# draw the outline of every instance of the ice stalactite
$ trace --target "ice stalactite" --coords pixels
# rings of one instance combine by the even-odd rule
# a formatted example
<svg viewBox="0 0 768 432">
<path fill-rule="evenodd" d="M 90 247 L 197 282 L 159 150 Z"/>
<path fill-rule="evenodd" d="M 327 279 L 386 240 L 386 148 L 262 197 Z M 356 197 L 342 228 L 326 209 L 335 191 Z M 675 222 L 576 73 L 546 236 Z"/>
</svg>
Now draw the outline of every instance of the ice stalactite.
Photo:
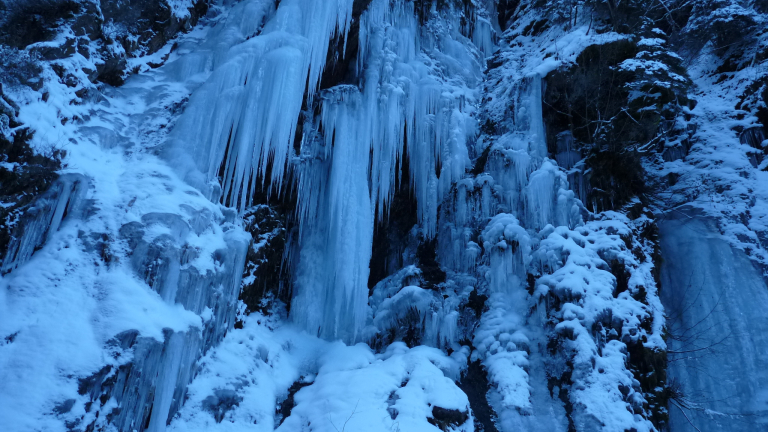
<svg viewBox="0 0 768 432">
<path fill-rule="evenodd" d="M 441 246 L 437 250 L 439 260 L 444 266 L 460 273 L 473 273 L 480 262 L 482 251 L 479 243 L 479 239 L 475 237 L 475 228 L 478 220 L 487 220 L 496 214 L 499 206 L 493 191 L 493 183 L 490 176 L 485 175 L 474 178 L 466 178 L 457 183 L 454 192 L 447 198 L 442 207 L 438 241 Z"/>
<path fill-rule="evenodd" d="M 331 338 L 357 339 L 367 317 L 367 285 L 373 233 L 373 211 L 368 182 L 368 170 L 370 147 L 362 138 L 366 136 L 364 129 L 369 125 L 360 121 L 361 99 L 356 87 L 347 86 L 325 93 L 322 105 L 322 116 L 324 147 L 332 164 L 318 163 L 302 174 L 317 182 L 324 182 L 323 195 L 316 197 L 317 189 L 308 187 L 299 191 L 299 199 L 302 203 L 319 198 L 321 203 L 302 220 L 301 250 L 296 281 L 298 292 L 293 303 L 293 319 L 315 334 Z"/>
<path fill-rule="evenodd" d="M 490 146 L 484 172 L 475 178 L 483 187 L 466 190 L 459 186 L 454 197 L 453 210 L 445 213 L 445 225 L 468 231 L 482 229 L 483 257 L 477 260 L 480 286 L 485 285 L 487 312 L 483 313 L 473 339 L 473 359 L 481 360 L 488 372 L 499 400 L 496 408 L 502 414 L 505 409 L 532 415 L 531 388 L 528 376 L 530 355 L 533 336 L 527 324 L 530 303 L 528 289 L 528 266 L 531 260 L 531 247 L 535 244 L 531 238 L 538 230 L 551 223 L 571 224 L 571 220 L 555 216 L 559 214 L 573 215 L 574 199 L 567 192 L 567 181 L 554 164 L 548 159 L 541 113 L 541 76 L 535 75 L 520 82 L 517 88 L 512 89 L 514 111 L 506 127 L 508 132 L 485 144 Z M 472 251 L 475 245 L 466 241 L 452 247 L 458 251 L 447 255 L 461 255 Z M 472 218 L 461 216 L 468 212 L 463 207 L 469 207 Z M 486 208 L 496 208 L 495 212 L 486 215 Z M 452 267 L 461 274 L 464 270 L 460 267 Z M 574 223 L 580 220 L 576 211 Z M 446 264 L 452 260 L 443 258 Z"/>
<path fill-rule="evenodd" d="M 214 70 L 204 85 L 193 94 L 184 115 L 180 119 L 166 150 L 187 180 L 212 199 L 243 210 L 249 205 L 257 181 L 269 181 L 276 191 L 280 190 L 287 163 L 293 151 L 294 137 L 305 94 L 312 100 L 324 69 L 330 39 L 336 35 L 344 39 L 351 23 L 352 0 L 340 0 L 317 2 L 301 0 L 287 0 L 281 2 L 272 16 L 267 17 L 263 29 L 253 25 L 251 38 L 231 48 L 213 64 Z M 269 180 L 265 178 L 269 166 Z"/>
<path fill-rule="evenodd" d="M 9 272 L 28 261 L 34 252 L 45 244 L 58 230 L 61 224 L 67 217 L 75 219 L 82 217 L 87 204 L 85 194 L 88 187 L 88 179 L 79 174 L 64 174 L 58 178 L 48 191 L 34 202 L 22 220 L 17 222 L 17 226 L 12 236 L 3 260 L 1 270 L 3 274 Z"/>
<path fill-rule="evenodd" d="M 393 194 L 399 160 L 406 156 L 409 160 L 411 186 L 418 205 L 418 220 L 422 221 L 428 237 L 433 237 L 436 229 L 438 203 L 446 194 L 453 183 L 461 179 L 468 164 L 467 142 L 476 132 L 475 121 L 472 116 L 477 98 L 476 87 L 481 81 L 479 60 L 457 41 L 463 39 L 457 19 L 449 14 L 435 18 L 443 28 L 432 29 L 419 27 L 412 3 L 400 1 L 392 3 L 375 0 L 361 19 L 360 48 L 358 63 L 364 82 L 363 94 L 370 110 L 362 121 L 372 121 L 371 138 L 373 157 L 371 177 L 376 189 L 371 193 L 378 198 L 376 204 L 380 215 L 386 211 L 386 206 Z"/>
<path fill-rule="evenodd" d="M 312 152 L 325 163 L 299 168 L 298 192 L 301 229 L 298 257 L 295 320 L 326 336 L 353 340 L 365 324 L 368 265 L 374 218 L 385 214 L 399 176 L 403 158 L 409 158 L 413 189 L 427 236 L 435 236 L 438 204 L 453 182 L 461 178 L 468 163 L 466 142 L 476 129 L 470 116 L 475 96 L 469 86 L 451 83 L 442 78 L 459 72 L 464 80 L 479 83 L 479 67 L 467 72 L 465 64 L 477 65 L 479 61 L 451 38 L 461 37 L 456 21 L 447 33 L 420 29 L 411 3 L 375 1 L 361 18 L 358 64 L 363 85 L 359 88 L 333 88 L 317 101 L 322 114 L 317 123 L 322 130 L 324 151 L 310 148 L 319 142 L 305 139 L 303 153 Z M 207 81 L 190 99 L 190 104 L 176 126 L 168 150 L 188 180 L 213 199 L 242 210 L 248 206 L 257 181 L 268 183 L 279 193 L 294 147 L 296 125 L 304 102 L 312 106 L 329 42 L 334 36 L 345 38 L 350 25 L 351 1 L 308 2 L 283 0 L 257 36 L 233 48 Z M 463 56 L 458 64 L 444 53 Z M 427 61 L 421 52 L 431 53 L 435 58 Z M 326 257 L 319 264 L 316 254 Z"/>
<path fill-rule="evenodd" d="M 479 327 L 475 332 L 473 344 L 476 349 L 473 353 L 473 359 L 481 359 L 489 373 L 489 377 L 496 385 L 505 408 L 530 411 L 530 390 L 527 382 L 528 356 L 530 341 L 525 326 L 527 303 L 526 278 L 531 246 L 528 234 L 513 215 L 502 213 L 495 216 L 488 224 L 482 235 L 485 243 L 484 248 L 489 260 L 486 278 L 488 283 L 488 302 L 489 310 L 482 316 Z"/>
<path fill-rule="evenodd" d="M 384 218 L 402 174 L 403 159 L 408 158 L 410 187 L 417 203 L 418 218 L 427 239 L 436 235 L 438 206 L 454 183 L 462 178 L 469 163 L 467 141 L 475 135 L 476 125 L 472 117 L 476 96 L 474 88 L 480 81 L 478 58 L 455 40 L 462 39 L 457 22 L 447 14 L 439 18 L 445 27 L 434 30 L 420 29 L 412 2 L 391 2 L 376 0 L 361 17 L 358 68 L 362 81 L 361 86 L 339 86 L 325 91 L 319 101 L 321 112 L 317 127 L 322 135 L 320 141 L 304 135 L 303 150 L 305 157 L 299 168 L 298 202 L 301 227 L 293 317 L 310 330 L 329 338 L 340 337 L 350 341 L 360 337 L 367 320 L 368 273 L 375 217 Z M 443 77 L 456 75 L 460 77 L 452 82 Z"/>
<path fill-rule="evenodd" d="M 568 189 L 567 177 L 552 161 L 547 159 L 542 164 L 540 168 L 532 173 L 529 178 L 529 183 L 526 189 L 526 215 L 530 228 L 542 229 L 548 224 L 572 227 L 581 220 L 578 208 L 574 206 L 574 193 Z"/>
<path fill-rule="evenodd" d="M 611 430 L 633 427 L 640 431 L 653 428 L 643 411 L 644 397 L 628 366 L 627 347 L 642 339 L 649 350 L 664 346 L 660 338 L 658 299 L 648 264 L 628 251 L 622 239 L 631 234 L 624 220 L 583 221 L 584 208 L 570 189 L 567 174 L 549 157 L 542 114 L 542 76 L 535 72 L 498 93 L 509 102 L 507 115 L 494 117 L 496 133 L 482 136 L 477 145 L 487 156 L 479 157 L 473 176 L 456 183 L 449 198 L 442 203 L 438 256 L 450 280 L 472 282 L 479 295 L 486 295 L 483 312 L 474 332 L 472 359 L 480 360 L 487 371 L 492 388 L 489 399 L 499 416 L 499 430 L 567 430 L 569 422 L 578 430 L 597 430 L 600 421 Z M 608 272 L 609 262 L 633 274 L 628 286 L 633 296 L 615 294 L 619 282 Z M 637 300 L 639 289 L 649 294 L 645 302 Z M 624 332 L 607 336 L 612 326 Z M 601 408 L 607 400 L 613 401 L 609 411 Z"/>
<path fill-rule="evenodd" d="M 201 317 L 203 323 L 185 330 L 164 329 L 162 341 L 131 331 L 118 335 L 110 342 L 121 360 L 82 382 L 81 389 L 97 406 L 90 415 L 102 411 L 110 415 L 90 419 L 96 422 L 108 421 L 120 430 L 141 430 L 161 432 L 183 402 L 187 386 L 195 374 L 195 363 L 207 350 L 218 344 L 234 323 L 241 270 L 244 266 L 247 240 L 241 231 L 230 229 L 223 231 L 215 215 L 206 209 L 198 210 L 188 207 L 185 212 L 190 218 L 168 213 L 147 213 L 139 221 L 126 224 L 120 229 L 120 236 L 128 244 L 131 267 L 170 306 L 180 307 Z M 205 237 L 211 250 L 201 250 L 199 241 Z"/>
</svg>

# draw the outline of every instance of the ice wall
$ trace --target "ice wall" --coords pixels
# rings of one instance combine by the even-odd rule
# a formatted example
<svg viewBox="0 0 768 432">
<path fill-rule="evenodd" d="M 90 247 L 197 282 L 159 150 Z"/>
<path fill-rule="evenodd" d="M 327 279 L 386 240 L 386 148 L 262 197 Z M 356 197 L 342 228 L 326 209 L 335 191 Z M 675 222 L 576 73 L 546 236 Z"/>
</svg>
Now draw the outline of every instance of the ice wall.
<svg viewBox="0 0 768 432">
<path fill-rule="evenodd" d="M 663 347 L 648 263 L 628 252 L 625 241 L 632 231 L 618 214 L 584 222 L 581 208 L 556 162 L 548 158 L 541 111 L 542 73 L 529 73 L 506 89 L 502 103 L 510 108 L 496 134 L 478 133 L 484 60 L 495 48 L 493 2 L 472 2 L 474 8 L 415 10 L 413 1 L 373 0 L 359 19 L 358 51 L 341 53 L 355 58 L 353 82 L 327 89 L 319 89 L 330 41 L 345 40 L 352 25 L 352 0 L 246 0 L 180 42 L 164 66 L 127 82 L 67 129 L 76 143 L 71 158 L 93 182 L 87 196 L 94 201 L 93 213 L 76 217 L 66 230 L 57 230 L 61 220 L 77 213 L 82 184 L 65 177 L 30 227 L 7 262 L 19 267 L 5 283 L 14 290 L 0 302 L 3 311 L 12 311 L 19 328 L 3 327 L 4 334 L 19 334 L 13 353 L 0 359 L 12 364 L 35 354 L 34 340 L 60 339 L 70 346 L 87 348 L 83 362 L 59 377 L 60 358 L 43 359 L 19 376 L 38 374 L 57 383 L 56 404 L 47 399 L 22 398 L 12 406 L 49 413 L 80 428 L 162 431 L 181 405 L 200 358 L 232 328 L 247 239 L 238 220 L 262 185 L 275 195 L 295 187 L 298 225 L 286 261 L 293 273 L 292 321 L 313 335 L 350 342 L 367 341 L 408 319 L 418 323 L 419 343 L 452 350 L 464 364 L 470 341 L 472 361 L 479 361 L 489 373 L 493 389 L 489 397 L 504 430 L 564 430 L 570 421 L 579 430 L 650 429 L 639 387 L 627 367 L 627 346 L 645 338 L 649 346 Z M 426 282 L 416 260 L 375 287 L 370 298 L 367 283 L 375 222 L 388 215 L 404 166 L 408 166 L 409 191 L 416 200 L 417 226 L 409 233 L 415 245 L 433 244 L 437 271 L 446 280 Z M 41 325 L 25 321 L 24 312 L 41 301 L 30 287 L 42 287 L 52 318 Z M 57 304 L 85 298 L 83 317 L 59 330 L 55 323 L 67 315 Z M 42 250 L 35 265 L 54 269 L 37 276 L 22 263 L 45 239 L 59 242 Z M 631 271 L 633 279 L 621 293 L 608 265 L 615 261 Z M 467 407 L 463 398 L 455 398 L 455 409 Z"/>
<path fill-rule="evenodd" d="M 499 80 L 491 90 L 499 99 L 485 109 L 505 104 L 503 116 L 496 111 L 480 114 L 494 120 L 494 131 L 479 136 L 474 153 L 479 155 L 472 175 L 456 183 L 448 200 L 442 202 L 437 253 L 449 277 L 445 285 L 470 283 L 478 295 L 486 296 L 485 308 L 474 331 L 472 360 L 481 360 L 492 386 L 488 397 L 499 418 L 498 427 L 502 431 L 527 430 L 654 430 L 644 390 L 636 378 L 634 362 L 627 351 L 630 346 L 659 351 L 665 346 L 661 338 L 662 310 L 650 271 L 653 265 L 649 253 L 630 254 L 626 242 L 633 242 L 634 225 L 618 214 L 595 215 L 587 213 L 570 188 L 566 172 L 548 154 L 542 116 L 542 76 L 535 70 L 516 80 Z M 619 268 L 631 275 L 627 287 L 617 278 L 626 276 L 614 269 Z M 460 303 L 472 301 L 467 296 Z M 472 325 L 472 319 L 461 325 Z"/>
<path fill-rule="evenodd" d="M 236 305 L 240 286 L 241 270 L 244 266 L 247 239 L 238 231 L 221 232 L 218 247 L 213 252 L 213 261 L 206 264 L 207 256 L 190 243 L 196 243 L 193 237 L 204 236 L 215 222 L 214 216 L 204 210 L 194 213 L 191 226 L 181 215 L 166 213 L 147 213 L 138 221 L 121 226 L 120 233 L 130 249 L 129 255 L 133 269 L 168 305 L 177 305 L 202 317 L 202 327 L 181 331 L 164 330 L 163 341 L 139 336 L 138 332 L 127 332 L 117 336 L 114 341 L 121 351 L 132 352 L 132 362 L 100 371 L 84 389 L 98 408 L 113 416 L 109 421 L 120 430 L 164 431 L 166 424 L 183 403 L 187 385 L 195 374 L 197 360 L 209 349 L 217 344 L 234 324 Z"/>
<path fill-rule="evenodd" d="M 255 0 L 239 3 L 230 10 L 218 7 L 203 27 L 179 39 L 171 56 L 169 46 L 163 50 L 165 66 L 134 76 L 119 88 L 105 87 L 97 102 L 72 105 L 64 98 L 69 89 L 56 81 L 46 84 L 50 99 L 23 107 L 21 117 L 33 118 L 40 146 L 50 135 L 67 144 L 67 167 L 51 189 L 32 204 L 25 220 L 21 220 L 3 264 L 4 275 L 0 281 L 0 332 L 7 339 L 0 354 L 0 377 L 6 385 L 0 391 L 0 418 L 6 431 L 42 430 L 51 431 L 79 430 L 162 431 L 184 401 L 188 383 L 196 373 L 197 361 L 233 327 L 248 239 L 234 211 L 212 202 L 179 178 L 167 160 L 156 156 L 168 141 L 167 126 L 175 120 L 188 95 L 199 87 L 225 59 L 227 51 L 260 30 L 267 15 L 274 14 L 274 2 Z M 73 121 L 65 122 L 56 116 L 64 112 Z"/>
<path fill-rule="evenodd" d="M 660 224 L 661 244 L 665 259 L 662 267 L 663 299 L 669 318 L 670 378 L 676 381 L 680 397 L 670 402 L 670 428 L 681 431 L 750 431 L 764 429 L 768 423 L 768 376 L 765 368 L 768 325 L 763 309 L 768 299 L 765 280 L 744 252 L 733 248 L 720 234 L 715 221 L 692 209 L 684 208 L 667 215 Z"/>
<path fill-rule="evenodd" d="M 292 154 L 296 128 L 305 94 L 310 105 L 324 68 L 330 39 L 335 36 L 345 38 L 350 24 L 352 0 L 337 0 L 318 2 L 302 0 L 289 0 L 279 2 L 279 7 L 268 15 L 257 9 L 255 16 L 248 17 L 262 2 L 248 2 L 251 6 L 237 9 L 243 24 L 236 30 L 248 38 L 214 55 L 212 71 L 202 86 L 194 92 L 166 147 L 168 156 L 174 160 L 185 179 L 205 193 L 211 199 L 242 210 L 250 204 L 257 182 L 270 182 L 274 190 L 279 193 L 288 160 Z M 228 42 L 225 32 L 220 39 L 221 45 Z M 265 178 L 269 166 L 269 178 Z"/>
<path fill-rule="evenodd" d="M 462 32 L 456 15 L 449 12 L 432 17 L 434 26 L 420 27 L 412 2 L 391 2 L 375 0 L 361 17 L 357 63 L 360 85 L 343 85 L 324 91 L 319 100 L 321 113 L 313 126 L 322 137 L 318 140 L 305 132 L 299 171 L 298 203 L 301 227 L 293 318 L 311 331 L 329 338 L 341 337 L 348 341 L 360 338 L 367 319 L 368 274 L 375 218 L 387 217 L 389 204 L 402 175 L 403 159 L 408 158 L 410 187 L 417 203 L 418 218 L 428 238 L 436 235 L 438 206 L 455 182 L 461 179 L 469 163 L 466 143 L 475 135 L 476 127 L 473 117 L 481 69 L 480 58 Z M 326 305 L 318 311 L 317 304 Z"/>
<path fill-rule="evenodd" d="M 65 218 L 77 219 L 82 217 L 87 206 L 85 195 L 88 181 L 84 176 L 77 174 L 64 174 L 57 179 L 48 191 L 32 203 L 30 208 L 26 211 L 22 219 L 16 222 L 16 228 L 12 235 L 0 269 L 1 273 L 7 273 L 27 262 L 35 251 L 44 245 L 58 230 Z"/>
</svg>

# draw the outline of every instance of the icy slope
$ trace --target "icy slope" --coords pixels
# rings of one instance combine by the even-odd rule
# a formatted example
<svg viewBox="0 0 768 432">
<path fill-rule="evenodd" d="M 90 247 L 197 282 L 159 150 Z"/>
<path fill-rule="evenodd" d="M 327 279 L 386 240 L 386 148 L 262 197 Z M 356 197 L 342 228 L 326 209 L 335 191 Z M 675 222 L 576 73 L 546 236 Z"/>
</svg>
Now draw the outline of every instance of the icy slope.
<svg viewBox="0 0 768 432">
<path fill-rule="evenodd" d="M 764 310 L 768 300 L 768 287 L 761 273 L 745 253 L 733 247 L 718 230 L 716 221 L 688 208 L 682 208 L 660 221 L 661 247 L 665 259 L 662 267 L 663 299 L 668 316 L 670 379 L 677 380 L 682 397 L 670 403 L 670 429 L 677 431 L 755 431 L 768 427 L 768 320 Z"/>
</svg>

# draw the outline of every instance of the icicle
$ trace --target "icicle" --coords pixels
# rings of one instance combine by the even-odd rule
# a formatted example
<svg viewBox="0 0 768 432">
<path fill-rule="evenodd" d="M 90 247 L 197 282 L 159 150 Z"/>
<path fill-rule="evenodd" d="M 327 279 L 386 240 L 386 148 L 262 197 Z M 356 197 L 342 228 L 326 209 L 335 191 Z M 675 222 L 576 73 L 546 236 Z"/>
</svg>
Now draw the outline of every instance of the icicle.
<svg viewBox="0 0 768 432">
<path fill-rule="evenodd" d="M 7 251 L 2 262 L 1 273 L 7 273 L 17 268 L 29 260 L 35 251 L 48 241 L 58 230 L 65 217 L 77 219 L 81 216 L 86 205 L 85 196 L 87 189 L 87 181 L 85 177 L 79 174 L 63 174 L 54 183 L 47 192 L 38 198 L 27 212 L 27 216 L 20 220 L 9 242 Z"/>
<path fill-rule="evenodd" d="M 169 341 L 164 351 L 164 364 L 158 376 L 161 379 L 156 383 L 154 399 L 152 406 L 152 413 L 147 431 L 150 432 L 163 432 L 165 431 L 174 394 L 176 387 L 181 364 L 182 351 L 185 349 L 184 338 L 184 333 L 171 333 Z"/>
<path fill-rule="evenodd" d="M 528 234 L 513 215 L 502 213 L 497 215 L 489 222 L 482 235 L 485 250 L 490 254 L 490 292 L 509 293 L 522 286 L 527 270 L 526 268 L 530 260 L 530 240 Z"/>
<path fill-rule="evenodd" d="M 537 73 L 532 76 L 530 86 L 531 86 L 530 95 L 530 124 L 531 154 L 543 158 L 548 155 L 544 124 L 543 120 L 542 101 L 542 77 Z"/>
<path fill-rule="evenodd" d="M 330 39 L 336 37 L 346 38 L 351 22 L 352 0 L 334 0 L 319 2 L 307 0 L 283 0 L 273 18 L 265 26 L 260 35 L 231 48 L 206 83 L 191 96 L 189 105 L 174 129 L 167 152 L 186 179 L 212 199 L 220 199 L 226 204 L 242 210 L 246 207 L 257 177 L 269 182 L 279 193 L 287 162 L 293 150 L 294 135 L 305 93 L 311 102 L 322 75 Z M 214 181 L 221 177 L 220 191 Z M 264 179 L 269 167 L 272 177 Z"/>
<path fill-rule="evenodd" d="M 493 38 L 493 33 L 491 25 L 486 19 L 477 19 L 475 23 L 475 28 L 473 34 L 473 42 L 481 51 L 486 57 L 491 55 L 496 47 Z"/>
<path fill-rule="evenodd" d="M 325 149 L 330 152 L 331 165 L 322 205 L 313 208 L 319 213 L 307 213 L 303 223 L 314 228 L 304 232 L 297 281 L 298 290 L 292 311 L 293 319 L 307 328 L 328 338 L 342 338 L 351 342 L 359 336 L 367 317 L 367 286 L 373 234 L 373 211 L 368 180 L 370 130 L 367 123 L 358 121 L 362 103 L 360 95 L 354 87 L 342 87 L 326 94 L 322 106 L 322 122 L 324 129 Z M 299 203 L 314 199 L 310 194 L 315 193 L 314 189 L 299 189 Z M 325 167 L 318 163 L 318 169 L 325 171 Z M 307 174 L 316 178 L 310 170 Z M 318 304 L 323 306 L 318 312 Z"/>
<path fill-rule="evenodd" d="M 438 205 L 454 183 L 462 178 L 468 165 L 467 140 L 476 133 L 476 126 L 471 116 L 471 106 L 466 99 L 471 91 L 442 81 L 432 70 L 433 66 L 420 60 L 417 55 L 422 49 L 444 57 L 443 50 L 468 65 L 478 61 L 450 43 L 432 39 L 421 34 L 412 2 L 375 0 L 361 19 L 360 42 L 358 68 L 365 76 L 364 94 L 371 119 L 376 119 L 372 127 L 373 170 L 371 174 L 372 192 L 381 216 L 392 196 L 394 184 L 399 174 L 394 171 L 402 157 L 408 157 L 411 184 L 417 203 L 418 218 L 423 223 L 427 236 L 432 237 L 436 233 Z M 469 82 L 479 82 L 480 76 L 467 76 Z M 407 155 L 402 154 L 406 140 L 408 144 Z M 466 69 L 459 69 L 455 73 L 466 74 Z"/>
<path fill-rule="evenodd" d="M 566 131 L 558 134 L 556 142 L 557 144 L 557 152 L 555 157 L 558 165 L 566 170 L 571 170 L 582 158 L 580 153 L 575 150 L 574 139 L 570 131 Z"/>
</svg>

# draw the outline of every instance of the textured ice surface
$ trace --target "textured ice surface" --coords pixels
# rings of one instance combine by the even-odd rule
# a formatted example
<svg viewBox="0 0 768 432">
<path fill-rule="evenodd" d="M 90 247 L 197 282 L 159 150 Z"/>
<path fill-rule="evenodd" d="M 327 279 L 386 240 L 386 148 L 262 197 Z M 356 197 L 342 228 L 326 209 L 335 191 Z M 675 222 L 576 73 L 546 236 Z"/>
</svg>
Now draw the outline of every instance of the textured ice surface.
<svg viewBox="0 0 768 432">
<path fill-rule="evenodd" d="M 716 221 L 694 210 L 685 208 L 668 213 L 659 223 L 664 258 L 662 269 L 662 296 L 668 317 L 670 361 L 669 375 L 679 383 L 685 400 L 673 402 L 669 408 L 671 430 L 712 432 L 729 431 L 733 432 L 762 430 L 768 427 L 768 319 L 765 310 L 768 300 L 768 287 L 761 273 L 743 251 L 732 247 L 718 229 Z"/>
</svg>

